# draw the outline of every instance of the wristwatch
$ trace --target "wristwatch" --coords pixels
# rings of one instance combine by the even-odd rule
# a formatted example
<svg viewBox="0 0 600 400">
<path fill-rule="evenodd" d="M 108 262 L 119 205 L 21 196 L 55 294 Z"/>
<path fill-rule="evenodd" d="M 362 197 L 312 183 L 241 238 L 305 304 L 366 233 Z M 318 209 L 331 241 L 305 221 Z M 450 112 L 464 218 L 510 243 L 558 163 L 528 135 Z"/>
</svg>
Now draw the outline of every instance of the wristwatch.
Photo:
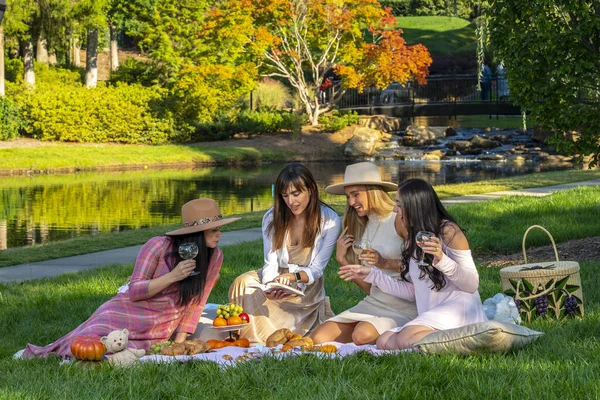
<svg viewBox="0 0 600 400">
<path fill-rule="evenodd" d="M 301 272 L 296 272 L 294 273 L 296 282 L 300 282 L 302 278 L 301 274 L 299 273 Z"/>
</svg>

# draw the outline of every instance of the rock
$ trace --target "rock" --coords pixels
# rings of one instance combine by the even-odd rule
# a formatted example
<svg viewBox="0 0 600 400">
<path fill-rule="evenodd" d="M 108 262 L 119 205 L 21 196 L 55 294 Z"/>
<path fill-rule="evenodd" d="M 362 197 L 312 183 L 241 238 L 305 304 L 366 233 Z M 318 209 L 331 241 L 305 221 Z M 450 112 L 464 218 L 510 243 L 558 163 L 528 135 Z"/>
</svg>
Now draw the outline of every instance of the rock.
<svg viewBox="0 0 600 400">
<path fill-rule="evenodd" d="M 491 161 L 501 161 L 505 160 L 505 156 L 504 156 L 500 154 L 484 154 L 479 157 L 480 160 Z"/>
<path fill-rule="evenodd" d="M 430 127 L 409 125 L 405 132 L 405 136 L 411 136 L 420 138 L 426 140 L 437 139 L 441 139 L 445 137 L 447 127 Z"/>
<path fill-rule="evenodd" d="M 507 160 L 510 161 L 518 163 L 521 163 L 526 161 L 526 158 L 520 155 L 511 155 L 507 157 Z"/>
<path fill-rule="evenodd" d="M 480 137 L 479 135 L 475 135 L 471 140 L 470 142 L 473 148 L 474 147 L 485 149 L 489 149 L 500 146 L 501 144 L 499 142 L 484 138 Z"/>
<path fill-rule="evenodd" d="M 421 146 L 425 145 L 426 141 L 426 140 L 413 136 L 404 136 L 401 140 L 401 144 L 404 146 L 412 147 L 417 146 Z"/>
<path fill-rule="evenodd" d="M 450 149 L 462 152 L 471 148 L 471 142 L 463 140 L 457 140 L 448 143 L 448 146 Z"/>
<path fill-rule="evenodd" d="M 431 161 L 440 161 L 446 155 L 440 150 L 436 150 L 425 154 L 424 155 L 422 159 L 424 160 Z"/>
<path fill-rule="evenodd" d="M 452 137 L 457 135 L 456 130 L 452 127 L 448 127 L 445 132 L 445 136 L 448 137 Z"/>
<path fill-rule="evenodd" d="M 382 115 L 377 115 L 373 116 L 364 116 L 360 118 L 359 122 L 359 126 L 377 130 L 388 133 L 396 132 L 401 129 L 401 118 L 389 117 Z"/>
<path fill-rule="evenodd" d="M 365 156 L 372 156 L 377 150 L 383 146 L 381 142 L 382 134 L 376 130 L 364 127 L 355 128 L 354 136 L 343 145 L 343 155 L 350 158 L 354 157 Z"/>
</svg>

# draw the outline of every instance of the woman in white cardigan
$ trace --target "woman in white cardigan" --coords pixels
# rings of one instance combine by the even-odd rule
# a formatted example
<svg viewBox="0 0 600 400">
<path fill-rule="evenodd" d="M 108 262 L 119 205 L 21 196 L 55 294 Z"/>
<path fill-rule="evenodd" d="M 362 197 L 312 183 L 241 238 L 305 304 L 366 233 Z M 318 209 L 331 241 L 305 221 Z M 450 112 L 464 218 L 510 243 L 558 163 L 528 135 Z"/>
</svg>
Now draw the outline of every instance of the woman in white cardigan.
<svg viewBox="0 0 600 400">
<path fill-rule="evenodd" d="M 240 330 L 240 337 L 248 338 L 251 342 L 262 343 L 277 329 L 287 328 L 304 336 L 333 315 L 324 287 L 323 272 L 330 259 L 340 231 L 340 218 L 335 211 L 320 201 L 316 183 L 310 171 L 302 165 L 297 163 L 286 166 L 280 173 L 275 184 L 275 196 L 274 207 L 268 210 L 263 218 L 262 229 L 263 233 L 264 265 L 262 269 L 245 273 L 235 279 L 229 290 L 229 298 L 231 302 L 241 305 L 250 316 L 251 324 Z M 280 290 L 264 291 L 257 287 L 270 282 L 275 282 L 294 287 L 304 292 L 304 296 L 291 296 Z"/>
</svg>

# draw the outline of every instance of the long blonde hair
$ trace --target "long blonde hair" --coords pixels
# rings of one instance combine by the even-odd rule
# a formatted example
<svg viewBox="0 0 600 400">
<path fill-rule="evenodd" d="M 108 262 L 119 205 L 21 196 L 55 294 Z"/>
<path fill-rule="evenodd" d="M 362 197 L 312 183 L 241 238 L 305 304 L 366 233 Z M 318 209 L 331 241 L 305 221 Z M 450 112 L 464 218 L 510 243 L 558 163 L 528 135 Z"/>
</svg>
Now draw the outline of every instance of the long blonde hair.
<svg viewBox="0 0 600 400">
<path fill-rule="evenodd" d="M 378 185 L 365 185 L 366 189 L 366 194 L 370 212 L 375 212 L 380 219 L 385 217 L 392 213 L 396 202 Z M 345 209 L 343 223 L 344 228 L 348 227 L 347 233 L 353 235 L 355 240 L 360 240 L 364 232 L 368 222 L 368 216 L 360 217 L 354 208 L 352 208 L 347 201 Z M 345 259 L 354 265 L 359 263 L 358 256 L 352 251 L 347 251 Z"/>
</svg>

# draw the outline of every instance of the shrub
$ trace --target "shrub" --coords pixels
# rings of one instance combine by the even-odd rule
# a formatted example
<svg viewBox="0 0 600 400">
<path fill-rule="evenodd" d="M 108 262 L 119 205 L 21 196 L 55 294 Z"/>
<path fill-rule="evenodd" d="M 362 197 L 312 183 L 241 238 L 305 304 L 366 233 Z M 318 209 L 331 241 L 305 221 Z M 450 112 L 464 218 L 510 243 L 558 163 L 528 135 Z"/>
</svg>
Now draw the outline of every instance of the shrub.
<svg viewBox="0 0 600 400">
<path fill-rule="evenodd" d="M 253 109 L 260 109 L 264 107 L 271 108 L 288 108 L 293 104 L 293 100 L 287 87 L 281 82 L 271 79 L 266 79 L 261 82 L 259 82 L 257 87 L 253 93 Z"/>
<path fill-rule="evenodd" d="M 330 114 L 321 116 L 320 121 L 324 131 L 335 132 L 340 130 L 348 126 L 359 123 L 359 118 L 358 114 L 354 111 L 343 111 L 335 110 Z"/>
<path fill-rule="evenodd" d="M 298 132 L 307 121 L 307 116 L 279 110 L 267 110 L 263 109 L 254 111 L 246 110 L 241 111 L 232 116 L 221 114 L 212 121 L 198 124 L 194 138 L 196 140 L 223 140 L 231 137 L 238 133 L 245 133 L 250 136 L 285 131 Z"/>
<path fill-rule="evenodd" d="M 8 81 L 17 83 L 23 81 L 24 71 L 24 65 L 22 59 L 5 59 L 5 80 Z"/>
<path fill-rule="evenodd" d="M 3 95 L 0 99 L 0 140 L 10 140 L 19 135 L 19 131 L 23 128 L 24 124 L 20 111 L 11 99 Z"/>
<path fill-rule="evenodd" d="M 175 122 L 170 114 L 163 109 L 163 103 L 167 90 L 156 88 L 147 88 L 137 85 L 119 84 L 113 87 L 99 87 L 90 90 L 81 85 L 74 86 L 39 83 L 34 90 L 17 90 L 14 97 L 22 111 L 27 124 L 26 131 L 33 137 L 43 140 L 82 142 L 151 143 L 167 143 L 175 134 Z"/>
<path fill-rule="evenodd" d="M 43 63 L 38 63 L 36 62 L 34 67 L 36 78 L 36 84 L 43 84 L 55 86 L 61 85 L 59 86 L 68 85 L 78 87 L 84 83 L 85 79 L 85 70 L 81 68 L 75 68 L 71 69 L 54 67 L 55 66 L 49 66 Z"/>
<path fill-rule="evenodd" d="M 159 71 L 154 64 L 147 62 L 136 60 L 133 58 L 128 58 L 120 64 L 118 70 L 110 73 L 110 79 L 111 83 L 115 84 L 118 82 L 122 82 L 132 84 L 139 84 L 145 86 L 157 85 L 159 82 Z"/>
</svg>

